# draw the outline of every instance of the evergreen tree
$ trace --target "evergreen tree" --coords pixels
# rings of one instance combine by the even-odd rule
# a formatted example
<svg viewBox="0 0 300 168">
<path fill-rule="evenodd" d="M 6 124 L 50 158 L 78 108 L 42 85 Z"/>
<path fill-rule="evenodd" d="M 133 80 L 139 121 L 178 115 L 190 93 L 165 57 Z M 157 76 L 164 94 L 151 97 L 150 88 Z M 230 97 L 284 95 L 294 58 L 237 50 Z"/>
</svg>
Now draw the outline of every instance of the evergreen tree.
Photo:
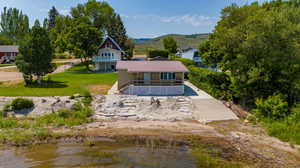
<svg viewBox="0 0 300 168">
<path fill-rule="evenodd" d="M 34 75 L 35 77 L 36 75 L 38 83 L 42 83 L 41 82 L 42 77 L 49 73 L 53 72 L 54 68 L 52 64 L 51 64 L 53 57 L 53 52 L 51 44 L 48 33 L 46 30 L 40 27 L 34 26 L 27 37 L 25 39 L 21 44 L 19 49 L 20 53 L 17 57 L 16 64 L 18 68 L 23 74 L 24 79 L 26 83 L 27 84 L 28 84 L 32 83 Z"/>
<path fill-rule="evenodd" d="M 1 12 L 0 26 L 0 30 L 2 34 L 3 34 L 12 40 L 17 43 L 18 42 L 24 38 L 25 36 L 29 31 L 29 21 L 28 16 L 24 15 L 21 11 L 15 8 L 11 8 L 7 9 L 5 6 L 2 13 Z"/>
<path fill-rule="evenodd" d="M 47 30 L 49 29 L 49 21 L 46 17 L 43 22 L 43 28 Z"/>
<path fill-rule="evenodd" d="M 115 40 L 120 46 L 124 51 L 126 47 L 125 45 L 128 39 L 126 29 L 120 16 L 121 15 L 115 14 L 111 19 L 109 24 L 108 25 L 106 29 L 109 36 Z"/>
<path fill-rule="evenodd" d="M 59 13 L 55 7 L 54 6 L 50 9 L 49 14 L 48 25 L 48 29 L 51 29 L 55 27 L 56 21 L 56 17 L 59 16 Z"/>
<path fill-rule="evenodd" d="M 34 23 L 34 26 L 39 27 L 41 27 L 40 22 L 37 18 Z"/>
</svg>

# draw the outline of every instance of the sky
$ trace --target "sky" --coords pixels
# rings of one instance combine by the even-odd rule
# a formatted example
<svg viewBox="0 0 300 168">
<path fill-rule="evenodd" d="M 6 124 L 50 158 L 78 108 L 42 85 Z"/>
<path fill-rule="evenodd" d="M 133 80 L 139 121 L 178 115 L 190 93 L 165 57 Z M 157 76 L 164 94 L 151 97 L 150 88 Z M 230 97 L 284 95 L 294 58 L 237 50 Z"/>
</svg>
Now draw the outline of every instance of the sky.
<svg viewBox="0 0 300 168">
<path fill-rule="evenodd" d="M 221 10 L 225 7 L 233 3 L 235 3 L 239 5 L 248 4 L 257 0 L 105 0 L 115 9 L 115 11 L 121 15 L 126 27 L 128 35 L 133 38 L 151 38 L 167 34 L 185 34 L 208 33 L 212 32 L 219 19 Z M 4 7 L 14 7 L 22 10 L 30 19 L 30 23 L 33 24 L 35 19 L 38 19 L 42 22 L 45 17 L 47 17 L 49 9 L 54 5 L 60 13 L 65 15 L 69 14 L 70 8 L 75 6 L 79 3 L 83 3 L 88 0 L 0 0 L 0 11 L 2 11 Z M 260 3 L 265 0 L 258 0 Z"/>
</svg>

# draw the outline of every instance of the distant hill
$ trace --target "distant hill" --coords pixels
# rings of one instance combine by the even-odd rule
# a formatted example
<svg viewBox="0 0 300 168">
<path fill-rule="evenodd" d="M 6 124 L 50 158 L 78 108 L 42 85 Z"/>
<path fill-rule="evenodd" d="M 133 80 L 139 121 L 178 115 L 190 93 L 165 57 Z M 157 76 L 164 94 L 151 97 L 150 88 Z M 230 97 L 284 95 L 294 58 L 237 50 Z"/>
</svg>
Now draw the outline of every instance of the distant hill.
<svg viewBox="0 0 300 168">
<path fill-rule="evenodd" d="M 172 34 L 168 34 L 170 35 L 166 35 L 155 38 L 152 39 L 148 38 L 135 39 L 135 51 L 137 54 L 141 54 L 148 53 L 146 52 L 150 49 L 163 49 L 163 39 L 166 37 L 172 37 L 176 40 L 178 45 L 182 48 L 189 48 L 187 47 L 197 48 L 199 44 L 203 41 L 208 40 L 208 34 L 198 34 L 188 35 Z"/>
</svg>

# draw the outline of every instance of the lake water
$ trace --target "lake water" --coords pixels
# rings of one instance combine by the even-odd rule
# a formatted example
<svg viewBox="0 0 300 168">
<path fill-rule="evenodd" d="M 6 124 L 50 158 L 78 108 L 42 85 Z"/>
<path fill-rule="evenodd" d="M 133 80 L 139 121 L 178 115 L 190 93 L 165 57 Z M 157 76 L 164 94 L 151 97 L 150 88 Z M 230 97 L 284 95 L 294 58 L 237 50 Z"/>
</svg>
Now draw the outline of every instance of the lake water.
<svg viewBox="0 0 300 168">
<path fill-rule="evenodd" d="M 188 148 L 183 146 L 169 147 L 165 146 L 157 148 L 151 148 L 145 145 L 136 145 L 121 143 L 110 141 L 96 142 L 95 145 L 91 147 L 85 143 L 86 144 L 68 144 L 64 143 L 52 144 L 37 145 L 19 148 L 0 148 L 0 168 L 50 168 L 54 167 L 63 168 L 75 167 L 82 168 L 137 168 L 196 168 L 194 161 L 188 153 Z"/>
</svg>

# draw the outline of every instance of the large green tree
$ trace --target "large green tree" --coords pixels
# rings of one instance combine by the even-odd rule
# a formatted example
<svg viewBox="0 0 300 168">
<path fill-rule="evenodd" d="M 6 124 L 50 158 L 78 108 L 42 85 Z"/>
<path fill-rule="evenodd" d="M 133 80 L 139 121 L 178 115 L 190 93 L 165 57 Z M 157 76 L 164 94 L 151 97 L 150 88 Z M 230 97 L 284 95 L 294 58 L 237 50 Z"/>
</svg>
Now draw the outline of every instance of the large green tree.
<svg viewBox="0 0 300 168">
<path fill-rule="evenodd" d="M 210 40 L 200 46 L 199 50 L 203 58 L 207 63 L 212 65 L 216 64 L 223 71 L 231 74 L 232 84 L 235 98 L 243 104 L 252 104 L 255 98 L 265 98 L 272 95 L 277 92 L 287 95 L 290 105 L 294 103 L 295 98 L 299 92 L 300 58 L 299 56 L 300 52 L 299 48 L 300 40 L 299 36 L 300 30 L 300 7 L 292 7 L 289 3 L 281 1 L 275 1 L 262 4 L 255 3 L 240 7 L 235 4 L 223 9 L 221 19 L 210 36 Z"/>
<path fill-rule="evenodd" d="M 116 14 L 113 8 L 106 2 L 102 2 L 94 0 L 90 0 L 84 4 L 80 4 L 75 7 L 71 9 L 71 12 L 72 18 L 78 19 L 83 17 L 88 19 L 92 26 L 93 26 L 103 33 L 108 35 L 116 41 L 125 52 L 126 53 L 125 57 L 128 59 L 132 58 L 133 53 L 134 45 L 127 35 L 126 29 L 120 15 Z"/>
<path fill-rule="evenodd" d="M 175 54 L 177 51 L 178 46 L 177 43 L 174 38 L 170 37 L 167 37 L 163 39 L 163 42 L 165 50 L 166 50 L 171 54 Z"/>
<path fill-rule="evenodd" d="M 15 8 L 11 8 L 7 9 L 5 6 L 2 13 L 1 12 L 0 26 L 0 30 L 2 34 L 6 36 L 12 40 L 16 43 L 17 43 L 25 37 L 25 36 L 29 31 L 29 21 L 28 16 L 23 14 L 22 11 L 19 10 Z"/>
<path fill-rule="evenodd" d="M 6 36 L 1 34 L 0 35 L 0 45 L 12 45 L 13 43 L 13 41 Z"/>
<path fill-rule="evenodd" d="M 53 72 L 54 68 L 52 64 L 51 64 L 53 57 L 53 52 L 51 44 L 48 33 L 46 30 L 40 27 L 34 26 L 27 37 L 25 39 L 21 44 L 20 47 L 20 53 L 17 57 L 17 59 L 16 63 L 18 68 L 23 74 L 24 79 L 26 83 L 26 84 L 30 84 L 33 80 L 34 77 L 38 77 L 37 78 L 38 83 L 42 83 L 41 82 L 42 77 L 51 72 Z"/>
<path fill-rule="evenodd" d="M 94 26 L 99 30 L 103 31 L 108 24 L 110 20 L 114 14 L 115 13 L 113 8 L 106 2 L 102 2 L 94 0 L 87 0 L 89 1 L 83 4 L 79 4 L 75 7 L 71 9 L 71 16 L 74 18 L 87 17 L 93 26 Z"/>
<path fill-rule="evenodd" d="M 86 65 L 86 69 L 90 71 L 89 66 L 91 58 L 96 54 L 99 48 L 99 44 L 101 43 L 102 39 L 102 35 L 100 31 L 96 28 L 92 26 L 89 24 L 83 23 L 78 24 L 78 25 L 73 27 L 67 35 L 66 40 L 67 38 L 67 47 L 69 51 L 77 57 L 81 58 L 82 62 Z"/>
</svg>

